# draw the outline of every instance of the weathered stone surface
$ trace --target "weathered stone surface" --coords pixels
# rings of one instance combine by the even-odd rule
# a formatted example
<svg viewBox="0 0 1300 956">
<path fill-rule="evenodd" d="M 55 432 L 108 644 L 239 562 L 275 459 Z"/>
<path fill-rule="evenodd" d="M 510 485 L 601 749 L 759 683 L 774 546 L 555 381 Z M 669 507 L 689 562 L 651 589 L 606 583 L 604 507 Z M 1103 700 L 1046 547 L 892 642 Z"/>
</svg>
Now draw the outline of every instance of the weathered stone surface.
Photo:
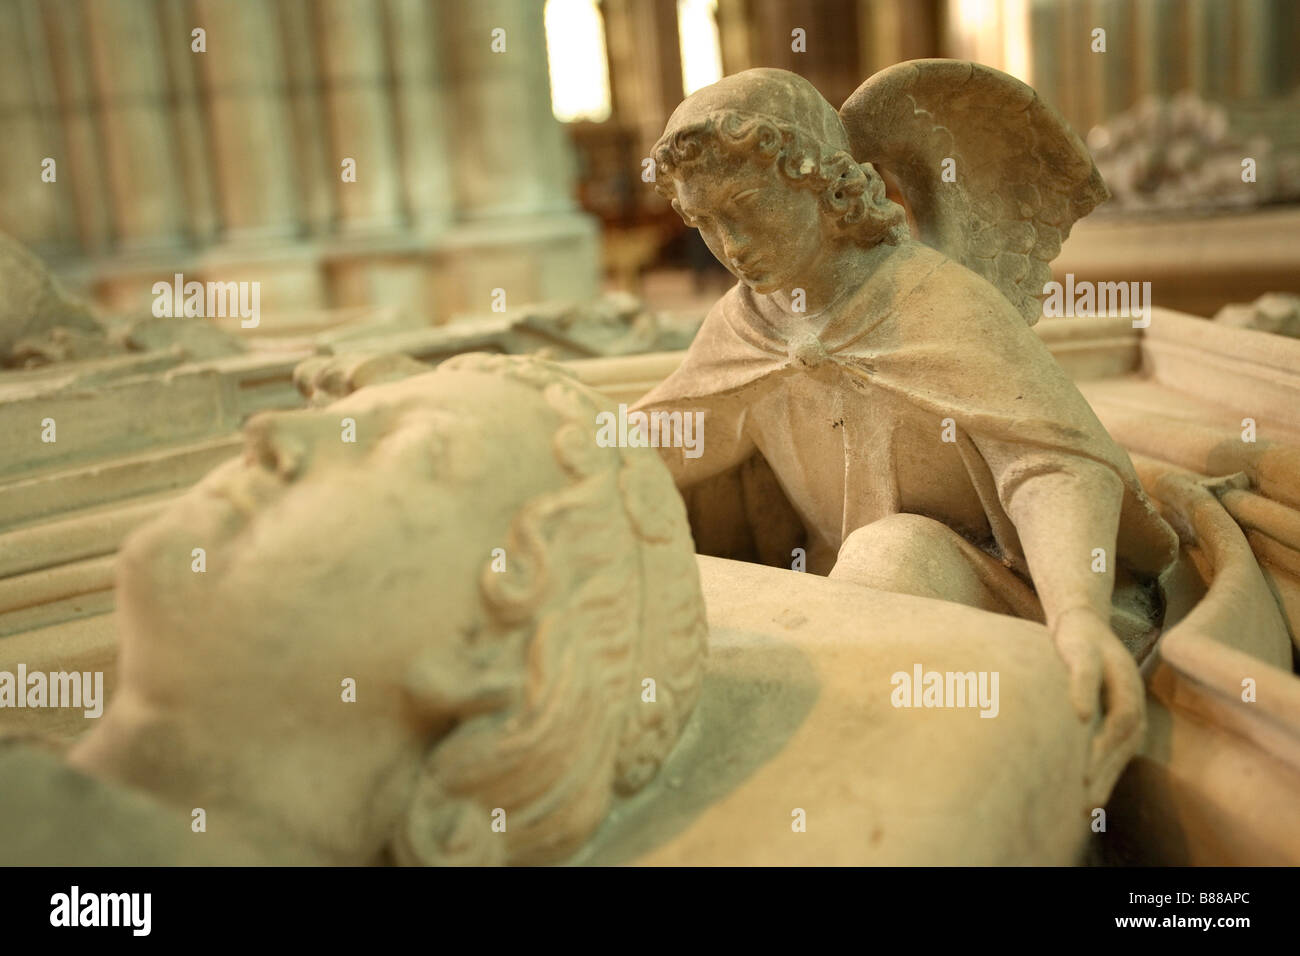
<svg viewBox="0 0 1300 956">
<path fill-rule="evenodd" d="M 607 355 L 660 344 L 660 329 L 622 299 L 590 311 L 559 305 L 433 331 L 385 320 L 339 330 L 330 342 L 266 340 L 270 350 L 192 360 L 181 348 L 72 363 L 0 381 L 0 514 L 11 517 L 0 559 L 0 665 L 102 667 L 113 701 L 102 720 L 28 710 L 4 725 L 74 741 L 65 763 L 26 747 L 1 753 L 0 827 L 4 858 L 15 862 L 644 863 L 689 864 L 1074 863 L 1087 853 L 1089 814 L 1106 803 L 1127 763 L 1117 806 L 1162 824 L 1110 853 L 1137 861 L 1288 862 L 1300 858 L 1300 830 L 1283 817 L 1300 778 L 1300 684 L 1291 670 L 1300 594 L 1300 512 L 1294 343 L 1156 311 L 1150 329 L 1091 319 L 1034 335 L 1035 289 L 1073 221 L 1105 193 L 1081 146 L 1029 89 L 971 64 L 922 62 L 884 71 L 837 113 L 805 82 L 776 70 L 737 75 L 682 104 L 659 150 L 660 184 L 738 278 L 687 352 L 589 360 L 578 374 L 649 410 L 704 414 L 708 437 L 698 457 L 595 440 L 603 400 L 544 362 L 497 355 L 442 359 L 469 346 Z M 919 706 L 896 686 L 916 671 L 978 676 L 979 701 Z M 872 163 L 893 164 L 924 242 L 908 237 L 901 210 L 886 199 Z M 298 387 L 318 408 L 253 416 L 238 456 L 230 435 L 254 411 L 300 405 Z M 199 844 L 184 814 L 200 805 L 221 825 Z M 932 167 L 951 152 L 959 177 L 937 188 Z M 30 442 L 46 416 L 59 420 L 59 442 Z M 1228 766 L 1260 787 L 1241 796 L 1223 776 Z M 1146 704 L 1137 670 L 1116 634 L 1146 663 Z M 215 460 L 227 457 L 192 489 L 174 494 Z"/>
<path fill-rule="evenodd" d="M 1300 296 L 1283 293 L 1266 293 L 1251 303 L 1227 305 L 1218 311 L 1213 318 L 1215 322 L 1234 327 L 1273 333 L 1300 339 Z"/>
<path fill-rule="evenodd" d="M 676 441 L 660 449 L 689 503 L 696 543 L 706 553 L 790 567 L 792 555 L 806 555 L 807 569 L 884 590 L 947 599 L 1046 623 L 1072 675 L 1070 695 L 1082 721 L 1106 711 L 1086 773 L 1099 802 L 1140 744 L 1143 704 L 1139 678 L 1123 644 L 1140 656 L 1150 650 L 1164 613 L 1158 581 L 1175 560 L 1178 540 L 1147 499 L 1130 462 L 1029 327 L 1042 313 L 1041 292 L 1053 259 L 1074 222 L 1107 197 L 1106 188 L 1081 142 L 1030 88 L 1006 75 L 972 63 L 926 59 L 890 67 L 865 82 L 837 112 L 805 79 L 782 70 L 758 69 L 735 74 L 691 95 L 677 108 L 654 152 L 658 188 L 740 282 L 712 309 L 681 367 L 637 404 L 643 413 L 694 416 L 709 437 L 697 454 Z M 895 175 L 921 239 L 911 239 L 904 208 L 888 199 L 877 164 Z"/>
<path fill-rule="evenodd" d="M 85 305 L 74 300 L 65 293 L 40 261 L 13 239 L 0 233 L 0 312 L 0 367 L 24 364 L 25 353 L 48 341 L 50 348 L 56 347 L 55 337 L 61 330 L 67 334 L 66 348 L 75 349 L 72 339 L 96 338 L 102 334 L 102 328 Z"/>
<path fill-rule="evenodd" d="M 127 851 L 122 839 L 56 827 L 61 817 L 92 810 L 140 839 L 151 860 L 182 863 L 209 849 L 173 823 L 197 805 L 222 826 L 221 854 L 257 844 L 273 858 L 325 862 L 556 862 L 566 859 L 704 863 L 1073 862 L 1087 838 L 1084 768 L 1092 727 L 1079 722 L 1065 692 L 1067 674 L 1038 625 L 834 580 L 693 556 L 682 503 L 652 450 L 593 446 L 590 423 L 604 402 L 556 369 L 526 358 L 469 356 L 400 382 L 368 386 L 329 408 L 261 417 L 248 426 L 249 456 L 223 465 L 128 540 L 118 573 L 120 664 L 109 710 L 69 752 L 73 774 L 21 753 L 0 767 L 51 791 L 39 812 L 49 824 L 10 843 L 9 858 L 112 862 Z M 983 706 L 996 722 L 966 710 L 914 712 L 892 702 L 892 675 L 917 663 L 929 669 L 999 669 L 1002 682 Z M 548 730 L 521 752 L 498 729 L 545 719 Z M 16 799 L 0 827 L 22 829 L 38 810 Z M 1006 826 L 969 827 L 971 800 L 985 813 L 1007 815 Z M 944 738 L 942 759 L 908 762 L 906 753 Z M 334 431 L 341 415 L 357 421 L 358 444 L 340 444 Z M 491 829 L 493 806 L 522 822 L 502 836 Z M 796 807 L 810 815 L 808 840 L 785 820 Z M 191 571 L 190 547 L 207 546 L 208 574 Z M 480 560 L 428 561 L 451 546 Z M 357 629 L 383 639 L 358 658 Z M 544 681 L 523 697 L 531 658 Z M 714 661 L 705 669 L 706 601 Z M 996 758 L 1008 772 L 990 777 L 985 765 Z M 555 813 L 529 814 L 538 799 Z M 355 703 L 339 696 L 355 680 Z M 329 774 L 344 758 L 349 774 Z"/>
</svg>

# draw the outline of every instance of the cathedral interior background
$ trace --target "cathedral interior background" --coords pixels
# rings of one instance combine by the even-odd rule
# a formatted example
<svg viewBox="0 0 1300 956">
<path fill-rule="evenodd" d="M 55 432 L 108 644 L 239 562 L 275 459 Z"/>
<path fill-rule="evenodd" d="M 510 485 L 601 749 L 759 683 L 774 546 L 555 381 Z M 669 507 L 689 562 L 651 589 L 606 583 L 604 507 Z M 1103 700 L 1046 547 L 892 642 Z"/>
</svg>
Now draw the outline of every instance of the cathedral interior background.
<svg viewBox="0 0 1300 956">
<path fill-rule="evenodd" d="M 392 309 L 428 325 L 493 312 L 493 289 L 505 288 L 507 307 L 564 300 L 582 303 L 615 289 L 641 297 L 650 308 L 698 313 L 725 277 L 645 178 L 643 163 L 677 101 L 724 74 L 764 65 L 798 72 L 838 104 L 866 77 L 890 63 L 921 57 L 965 57 L 1006 71 L 1034 87 L 1089 142 L 1115 195 L 1109 214 L 1081 224 L 1057 265 L 1060 272 L 1152 281 L 1155 303 L 1205 316 L 1268 292 L 1296 292 L 1296 271 L 1274 238 L 1295 227 L 1289 203 L 1300 191 L 1300 134 L 1294 119 L 1300 69 L 1293 54 L 1300 12 L 1283 0 L 915 0 L 681 0 L 567 0 L 429 4 L 419 0 L 147 3 L 10 0 L 1 6 L 6 130 L 0 163 L 0 227 L 48 263 L 71 287 L 111 310 L 147 307 L 153 279 L 181 272 L 199 280 L 262 280 L 263 335 L 331 325 L 359 310 Z M 1255 158 L 1257 182 L 1215 178 L 1216 155 Z M 201 21 L 206 31 L 205 53 L 173 40 Z M 495 27 L 506 31 L 504 54 L 477 41 Z M 1105 29 L 1105 52 L 1091 51 L 1093 29 Z M 1211 215 L 1208 241 L 1189 225 Z M 355 181 L 342 180 L 343 160 L 355 161 Z M 53 183 L 41 164 L 55 160 Z"/>
</svg>

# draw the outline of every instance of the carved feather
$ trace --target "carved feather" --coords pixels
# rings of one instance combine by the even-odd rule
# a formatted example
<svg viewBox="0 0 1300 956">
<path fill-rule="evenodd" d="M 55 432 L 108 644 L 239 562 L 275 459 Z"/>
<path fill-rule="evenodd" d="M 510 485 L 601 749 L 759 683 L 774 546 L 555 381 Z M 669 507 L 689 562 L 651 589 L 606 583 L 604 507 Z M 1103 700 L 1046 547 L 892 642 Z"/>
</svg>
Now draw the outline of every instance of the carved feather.
<svg viewBox="0 0 1300 956">
<path fill-rule="evenodd" d="M 1050 265 L 1073 224 L 1110 195 L 1084 144 L 1059 115 L 1027 85 L 1001 71 L 966 61 L 925 58 L 898 64 L 874 74 L 851 95 L 840 110 L 857 162 L 870 162 L 894 175 L 917 222 L 921 240 L 978 273 L 1000 289 L 1032 326 L 1040 316 L 1044 284 L 1051 280 Z M 955 160 L 955 182 L 943 181 L 944 159 Z"/>
</svg>

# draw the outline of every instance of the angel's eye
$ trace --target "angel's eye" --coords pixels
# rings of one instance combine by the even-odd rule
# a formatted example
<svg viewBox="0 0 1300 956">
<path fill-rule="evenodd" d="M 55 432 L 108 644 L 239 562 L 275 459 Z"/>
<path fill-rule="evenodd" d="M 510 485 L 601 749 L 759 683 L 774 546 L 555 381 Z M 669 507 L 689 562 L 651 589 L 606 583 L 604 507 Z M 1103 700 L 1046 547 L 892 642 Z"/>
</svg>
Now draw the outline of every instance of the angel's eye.
<svg viewBox="0 0 1300 956">
<path fill-rule="evenodd" d="M 737 203 L 742 203 L 751 199 L 761 191 L 757 188 L 747 189 L 736 194 L 732 198 L 732 202 Z"/>
</svg>

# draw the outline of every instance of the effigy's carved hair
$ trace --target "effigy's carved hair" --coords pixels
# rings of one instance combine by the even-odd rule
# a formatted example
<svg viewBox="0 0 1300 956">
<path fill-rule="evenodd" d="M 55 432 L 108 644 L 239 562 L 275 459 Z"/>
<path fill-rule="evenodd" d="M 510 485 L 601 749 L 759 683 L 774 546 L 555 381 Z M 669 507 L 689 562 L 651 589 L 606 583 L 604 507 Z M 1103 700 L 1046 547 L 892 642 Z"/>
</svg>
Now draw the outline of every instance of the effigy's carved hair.
<svg viewBox="0 0 1300 956">
<path fill-rule="evenodd" d="M 723 109 L 670 132 L 659 141 L 653 152 L 657 172 L 655 189 L 680 213 L 676 198 L 676 178 L 687 174 L 691 166 L 712 157 L 746 155 L 759 162 L 775 163 L 780 174 L 795 187 L 816 192 L 824 209 L 842 231 L 864 247 L 884 241 L 894 245 L 910 237 L 904 209 L 886 197 L 884 181 L 870 163 L 858 164 L 846 150 L 829 148 L 777 119 Z"/>
<path fill-rule="evenodd" d="M 502 574 L 485 565 L 480 584 L 493 635 L 475 638 L 482 650 L 483 710 L 467 715 L 429 752 L 414 802 L 392 848 L 398 863 L 547 863 L 575 853 L 608 813 L 615 793 L 633 793 L 652 779 L 677 740 L 699 697 L 707 634 L 702 594 L 684 506 L 663 463 L 651 450 L 598 447 L 594 423 L 605 402 L 557 365 L 528 357 L 475 354 L 452 358 L 439 369 L 495 373 L 537 389 L 562 421 L 553 438 L 553 451 L 569 482 L 526 503 L 514 519 L 506 542 L 507 570 Z M 492 813 L 505 810 L 506 832 L 492 832 Z M 642 701 L 643 680 L 654 679 L 654 702 Z"/>
</svg>

